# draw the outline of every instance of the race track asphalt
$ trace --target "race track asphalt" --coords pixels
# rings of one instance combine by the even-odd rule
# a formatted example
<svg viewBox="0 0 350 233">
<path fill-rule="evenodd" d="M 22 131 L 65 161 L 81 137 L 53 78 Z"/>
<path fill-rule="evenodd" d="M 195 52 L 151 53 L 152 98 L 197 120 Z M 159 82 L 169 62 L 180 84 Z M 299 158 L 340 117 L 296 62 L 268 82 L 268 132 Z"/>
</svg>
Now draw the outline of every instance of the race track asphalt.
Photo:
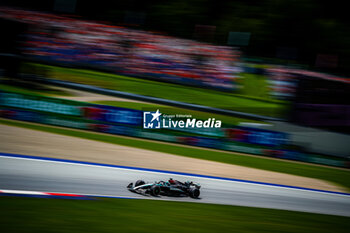
<svg viewBox="0 0 350 233">
<path fill-rule="evenodd" d="M 259 184 L 207 178 L 163 173 L 159 172 L 91 165 L 63 162 L 0 156 L 0 189 L 55 192 L 96 195 L 97 196 L 109 196 L 143 198 L 148 199 L 182 201 L 256 207 L 279 209 L 344 216 L 350 216 L 350 195 L 332 193 Z M 187 197 L 151 197 L 139 195 L 129 191 L 125 188 L 129 183 L 141 179 L 150 182 L 169 179 L 171 177 L 183 181 L 190 180 L 202 184 L 200 199 L 194 199 Z"/>
</svg>

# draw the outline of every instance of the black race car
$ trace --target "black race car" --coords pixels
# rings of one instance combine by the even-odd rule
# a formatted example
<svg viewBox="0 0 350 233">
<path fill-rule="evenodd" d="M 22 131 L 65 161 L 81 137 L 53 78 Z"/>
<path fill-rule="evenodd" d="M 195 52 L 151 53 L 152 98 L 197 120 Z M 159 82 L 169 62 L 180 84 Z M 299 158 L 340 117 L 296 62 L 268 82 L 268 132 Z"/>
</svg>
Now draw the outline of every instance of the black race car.
<svg viewBox="0 0 350 233">
<path fill-rule="evenodd" d="M 162 181 L 150 183 L 147 183 L 142 180 L 137 180 L 135 184 L 131 183 L 126 187 L 131 191 L 139 194 L 157 196 L 161 195 L 168 196 L 189 196 L 193 198 L 198 198 L 200 194 L 200 190 L 201 186 L 197 183 L 195 183 L 188 181 L 183 183 L 179 181 L 170 178 L 169 181 Z"/>
</svg>

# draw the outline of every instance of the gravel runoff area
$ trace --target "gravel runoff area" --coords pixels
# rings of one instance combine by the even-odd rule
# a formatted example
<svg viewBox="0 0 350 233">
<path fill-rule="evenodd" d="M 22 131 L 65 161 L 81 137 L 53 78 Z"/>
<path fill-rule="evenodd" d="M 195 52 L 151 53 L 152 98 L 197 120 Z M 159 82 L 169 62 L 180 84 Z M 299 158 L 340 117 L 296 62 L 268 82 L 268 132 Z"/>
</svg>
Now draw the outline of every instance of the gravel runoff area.
<svg viewBox="0 0 350 233">
<path fill-rule="evenodd" d="M 322 180 L 262 170 L 217 162 L 191 158 L 147 150 L 101 142 L 73 137 L 10 126 L 0 124 L 0 131 L 3 132 L 0 136 L 0 152 L 67 159 L 128 166 L 132 166 L 173 171 L 192 173 L 207 175 L 274 183 L 288 185 L 327 190 L 345 192 L 342 188 Z"/>
</svg>

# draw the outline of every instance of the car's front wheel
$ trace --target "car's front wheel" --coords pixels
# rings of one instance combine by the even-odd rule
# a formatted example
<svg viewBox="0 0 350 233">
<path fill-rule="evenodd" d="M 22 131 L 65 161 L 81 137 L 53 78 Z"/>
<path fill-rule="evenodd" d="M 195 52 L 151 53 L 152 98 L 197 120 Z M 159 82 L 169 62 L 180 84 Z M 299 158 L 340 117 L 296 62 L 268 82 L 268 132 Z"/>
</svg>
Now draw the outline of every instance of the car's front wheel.
<svg viewBox="0 0 350 233">
<path fill-rule="evenodd" d="M 189 191 L 190 197 L 194 198 L 198 198 L 200 194 L 200 190 L 197 188 L 191 188 Z"/>
<path fill-rule="evenodd" d="M 145 184 L 145 181 L 141 180 L 137 180 L 135 183 L 135 187 Z"/>
</svg>

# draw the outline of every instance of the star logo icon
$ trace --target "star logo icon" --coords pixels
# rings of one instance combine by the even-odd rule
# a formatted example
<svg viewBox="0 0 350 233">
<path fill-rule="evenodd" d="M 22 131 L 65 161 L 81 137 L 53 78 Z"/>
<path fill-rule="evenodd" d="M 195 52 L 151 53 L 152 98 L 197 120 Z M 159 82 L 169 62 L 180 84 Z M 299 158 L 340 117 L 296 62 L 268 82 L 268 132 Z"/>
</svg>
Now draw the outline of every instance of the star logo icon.
<svg viewBox="0 0 350 233">
<path fill-rule="evenodd" d="M 156 112 L 151 114 L 153 117 L 151 121 L 152 122 L 155 120 L 159 121 L 159 116 L 160 116 L 163 114 L 159 112 L 159 110 L 158 108 Z"/>
<path fill-rule="evenodd" d="M 148 111 L 143 112 L 143 128 L 146 129 L 160 129 L 161 127 L 161 122 L 160 115 L 161 117 L 162 113 L 161 114 L 158 108 L 157 111 L 151 112 L 146 112 Z"/>
</svg>

